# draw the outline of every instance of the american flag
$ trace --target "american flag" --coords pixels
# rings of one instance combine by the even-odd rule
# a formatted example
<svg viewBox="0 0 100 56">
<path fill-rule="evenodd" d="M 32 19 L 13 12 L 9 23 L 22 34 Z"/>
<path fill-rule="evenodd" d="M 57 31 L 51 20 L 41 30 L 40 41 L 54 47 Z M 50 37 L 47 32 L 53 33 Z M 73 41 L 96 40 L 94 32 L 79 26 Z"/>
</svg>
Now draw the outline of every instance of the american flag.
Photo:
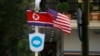
<svg viewBox="0 0 100 56">
<path fill-rule="evenodd" d="M 56 11 L 52 9 L 48 9 L 48 13 L 52 14 L 54 16 L 53 23 L 53 27 L 57 28 L 66 33 L 69 34 L 71 33 L 71 25 L 70 18 L 67 16 Z"/>
</svg>

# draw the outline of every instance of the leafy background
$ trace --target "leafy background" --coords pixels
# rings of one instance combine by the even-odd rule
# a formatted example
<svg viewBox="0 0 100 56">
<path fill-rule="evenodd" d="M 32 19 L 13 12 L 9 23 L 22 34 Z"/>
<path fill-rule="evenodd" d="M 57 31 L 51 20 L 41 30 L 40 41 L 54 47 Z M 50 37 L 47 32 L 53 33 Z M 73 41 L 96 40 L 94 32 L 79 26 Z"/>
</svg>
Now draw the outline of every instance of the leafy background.
<svg viewBox="0 0 100 56">
<path fill-rule="evenodd" d="M 29 0 L 0 0 L 0 27 L 1 25 L 0 30 L 0 56 L 33 56 L 33 54 L 30 50 L 29 48 L 28 33 L 28 28 L 27 24 L 26 15 L 25 13 L 26 7 L 30 2 Z"/>
</svg>

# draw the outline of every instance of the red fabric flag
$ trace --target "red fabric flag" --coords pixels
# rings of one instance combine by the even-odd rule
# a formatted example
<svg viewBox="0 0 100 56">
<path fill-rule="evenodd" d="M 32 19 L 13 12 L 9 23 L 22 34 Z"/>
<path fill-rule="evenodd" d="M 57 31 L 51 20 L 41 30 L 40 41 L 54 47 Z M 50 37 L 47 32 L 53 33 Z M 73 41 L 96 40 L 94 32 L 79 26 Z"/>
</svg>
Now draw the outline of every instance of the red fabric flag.
<svg viewBox="0 0 100 56">
<path fill-rule="evenodd" d="M 34 12 L 31 10 L 27 10 L 27 17 L 28 23 L 29 25 L 42 26 L 52 26 L 53 20 L 53 16 L 50 14 L 46 12 Z"/>
<path fill-rule="evenodd" d="M 68 34 L 72 33 L 71 32 L 71 23 L 69 17 L 63 14 L 57 12 L 51 9 L 48 9 L 48 13 L 52 13 L 50 14 L 54 15 L 53 26 L 59 29 Z"/>
</svg>

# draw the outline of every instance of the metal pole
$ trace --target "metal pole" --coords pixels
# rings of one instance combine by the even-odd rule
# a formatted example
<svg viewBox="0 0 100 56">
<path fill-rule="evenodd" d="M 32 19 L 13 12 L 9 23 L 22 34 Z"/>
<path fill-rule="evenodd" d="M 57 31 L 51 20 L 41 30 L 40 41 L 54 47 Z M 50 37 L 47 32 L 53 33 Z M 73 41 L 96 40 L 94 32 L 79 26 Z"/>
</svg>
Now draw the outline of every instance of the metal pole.
<svg viewBox="0 0 100 56">
<path fill-rule="evenodd" d="M 89 10 L 88 12 L 89 4 L 89 0 L 83 0 L 83 9 L 82 22 L 82 56 L 89 56 L 89 49 L 88 36 L 88 14 Z"/>
<path fill-rule="evenodd" d="M 40 8 L 40 4 L 41 0 L 35 0 L 35 10 L 34 8 L 35 12 L 39 12 Z M 38 26 L 35 26 L 35 32 L 38 32 L 38 28 L 39 30 Z M 35 56 L 38 56 L 38 52 L 35 52 Z"/>
<path fill-rule="evenodd" d="M 35 56 L 38 56 L 38 52 L 35 52 Z"/>
</svg>

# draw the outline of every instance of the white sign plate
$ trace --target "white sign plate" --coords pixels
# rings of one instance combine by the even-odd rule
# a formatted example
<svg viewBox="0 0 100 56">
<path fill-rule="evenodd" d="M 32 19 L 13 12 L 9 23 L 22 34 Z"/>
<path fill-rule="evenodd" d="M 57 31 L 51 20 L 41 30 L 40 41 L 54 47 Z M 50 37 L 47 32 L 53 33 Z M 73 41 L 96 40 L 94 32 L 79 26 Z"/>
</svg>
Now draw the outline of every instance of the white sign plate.
<svg viewBox="0 0 100 56">
<path fill-rule="evenodd" d="M 43 50 L 44 46 L 44 44 L 45 34 L 37 33 L 31 33 L 33 34 L 29 34 L 29 39 L 30 47 L 31 51 L 35 52 L 39 52 Z"/>
</svg>

